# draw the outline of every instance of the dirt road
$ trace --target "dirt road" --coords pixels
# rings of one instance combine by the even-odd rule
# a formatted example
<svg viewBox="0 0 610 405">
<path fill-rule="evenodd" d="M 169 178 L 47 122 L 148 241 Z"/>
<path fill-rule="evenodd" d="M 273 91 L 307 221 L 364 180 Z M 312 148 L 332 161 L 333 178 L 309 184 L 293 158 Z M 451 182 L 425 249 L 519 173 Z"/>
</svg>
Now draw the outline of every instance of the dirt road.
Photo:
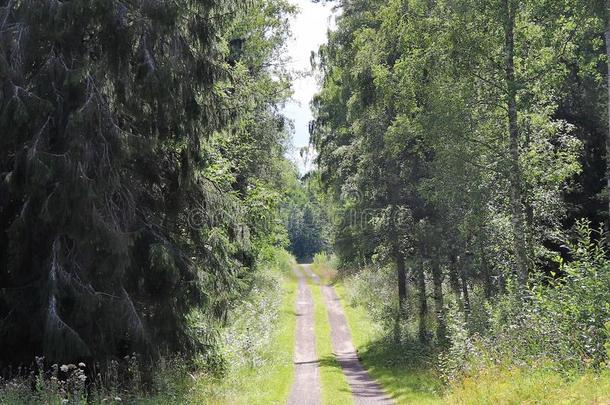
<svg viewBox="0 0 610 405">
<path fill-rule="evenodd" d="M 294 359 L 295 371 L 295 379 L 288 402 L 289 405 L 316 405 L 321 404 L 320 395 L 319 360 L 315 350 L 314 309 L 313 301 L 306 277 L 299 268 L 292 269 L 299 280 L 298 287 L 298 292 L 296 304 L 296 314 L 297 318 L 296 322 L 295 345 Z"/>
<path fill-rule="evenodd" d="M 306 277 L 310 278 L 315 284 L 319 284 L 319 279 L 311 270 L 310 265 L 301 265 L 295 271 L 299 278 L 299 294 L 297 300 L 297 322 L 295 356 L 295 381 L 289 405 L 297 404 L 301 405 L 320 404 L 320 383 L 318 367 L 318 359 L 315 352 L 315 337 L 313 311 L 313 303 L 310 292 L 306 283 Z M 333 287 L 325 285 L 321 286 L 330 324 L 333 351 L 350 387 L 354 404 L 359 405 L 392 404 L 393 402 L 383 391 L 378 383 L 372 379 L 368 373 L 361 365 L 351 338 L 350 330 L 338 297 Z"/>
</svg>

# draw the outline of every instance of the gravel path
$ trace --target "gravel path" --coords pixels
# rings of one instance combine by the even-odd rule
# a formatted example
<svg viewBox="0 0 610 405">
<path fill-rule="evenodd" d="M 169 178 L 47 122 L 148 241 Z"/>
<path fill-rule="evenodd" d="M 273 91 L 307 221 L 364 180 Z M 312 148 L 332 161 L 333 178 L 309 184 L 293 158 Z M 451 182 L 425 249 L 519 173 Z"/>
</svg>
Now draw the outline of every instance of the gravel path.
<svg viewBox="0 0 610 405">
<path fill-rule="evenodd" d="M 352 342 L 350 330 L 339 299 L 333 286 L 321 286 L 327 309 L 331 328 L 332 345 L 334 353 L 341 366 L 348 383 L 350 386 L 355 405 L 393 404 L 393 402 L 383 391 L 381 387 L 368 373 L 362 366 L 357 356 L 357 354 Z M 317 276 L 313 274 L 309 266 L 302 266 L 306 273 L 317 283 L 319 280 Z"/>
<path fill-rule="evenodd" d="M 316 353 L 315 345 L 314 314 L 313 299 L 306 278 L 300 270 L 296 268 L 292 270 L 299 279 L 298 288 L 298 294 L 296 304 L 296 329 L 294 358 L 295 370 L 295 379 L 288 402 L 289 405 L 321 405 L 319 369 L 319 360 Z"/>
</svg>

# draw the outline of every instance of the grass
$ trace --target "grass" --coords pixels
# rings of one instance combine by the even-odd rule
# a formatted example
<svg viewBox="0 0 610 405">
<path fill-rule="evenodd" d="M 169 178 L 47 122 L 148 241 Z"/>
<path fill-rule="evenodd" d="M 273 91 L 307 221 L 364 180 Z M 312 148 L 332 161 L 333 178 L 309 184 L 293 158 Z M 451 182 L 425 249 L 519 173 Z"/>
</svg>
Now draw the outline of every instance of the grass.
<svg viewBox="0 0 610 405">
<path fill-rule="evenodd" d="M 324 253 L 320 253 L 315 255 L 313 262 L 311 266 L 312 271 L 319 277 L 322 284 L 327 284 L 334 280 L 338 274 L 336 269 L 331 265 L 331 258 Z"/>
<path fill-rule="evenodd" d="M 71 373 L 66 383 L 58 379 L 36 378 L 36 391 L 32 390 L 33 378 L 17 378 L 7 382 L 0 378 L 0 404 L 55 404 L 72 403 L 111 404 L 128 403 L 152 405 L 164 405 L 169 403 L 190 404 L 254 404 L 284 404 L 288 399 L 294 378 L 293 358 L 296 320 L 295 305 L 297 294 L 297 282 L 291 270 L 295 262 L 290 255 L 279 252 L 264 272 L 259 273 L 250 296 L 236 310 L 234 319 L 224 331 L 222 349 L 228 364 L 228 372 L 224 378 L 213 377 L 209 371 L 192 371 L 186 363 L 178 358 L 162 360 L 156 366 L 154 376 L 154 393 L 144 393 L 136 383 L 125 380 L 122 386 L 112 384 L 101 386 L 100 392 L 87 399 L 84 385 L 76 372 Z M 81 381 L 77 387 L 74 381 Z"/>
<path fill-rule="evenodd" d="M 139 403 L 148 404 L 183 403 L 192 404 L 246 404 L 250 405 L 283 404 L 287 401 L 294 378 L 293 357 L 296 319 L 294 309 L 297 293 L 297 281 L 286 273 L 283 277 L 283 299 L 279 318 L 274 325 L 277 328 L 272 343 L 263 354 L 263 362 L 260 366 L 254 367 L 245 366 L 232 369 L 224 380 L 217 379 L 203 373 L 191 376 L 186 380 L 179 380 L 170 391 Z"/>
<path fill-rule="evenodd" d="M 465 378 L 458 384 L 454 385 L 446 398 L 447 402 L 453 404 L 483 405 L 526 404 L 610 404 L 610 371 L 605 371 L 598 375 L 588 373 L 573 379 L 566 379 L 555 371 L 542 369 L 515 369 L 486 369 L 475 376 Z"/>
<path fill-rule="evenodd" d="M 425 366 L 416 366 L 414 359 L 404 358 L 405 348 L 398 348 L 390 341 L 383 338 L 384 334 L 369 317 L 364 308 L 351 306 L 347 303 L 345 287 L 341 284 L 336 284 L 335 289 L 342 302 L 344 312 L 351 330 L 353 342 L 358 352 L 359 357 L 370 375 L 378 381 L 386 392 L 399 404 L 435 404 L 444 403 L 441 396 L 442 386 L 439 377 Z"/>
<path fill-rule="evenodd" d="M 297 291 L 297 283 L 293 278 L 285 277 L 284 288 L 284 299 L 277 325 L 278 329 L 276 337 L 273 341 L 273 345 L 269 347 L 265 361 L 262 367 L 252 368 L 251 367 L 238 369 L 225 384 L 231 384 L 222 402 L 229 404 L 281 404 L 285 403 L 289 395 L 294 376 L 293 357 L 296 318 L 294 310 Z M 204 398 L 197 395 L 196 385 L 190 398 L 192 403 L 206 403 Z"/>
<path fill-rule="evenodd" d="M 475 374 L 464 377 L 448 386 L 443 386 L 434 370 L 434 363 L 421 360 L 427 358 L 423 352 L 418 352 L 415 345 L 398 345 L 388 338 L 388 333 L 370 318 L 363 306 L 349 306 L 347 286 L 340 283 L 335 283 L 361 362 L 371 375 L 398 404 L 471 404 L 475 405 L 542 404 L 610 404 L 610 367 L 598 373 L 589 372 L 567 376 L 548 366 L 522 368 L 491 365 L 480 368 Z M 170 403 L 195 404 L 286 404 L 294 378 L 293 357 L 296 318 L 294 310 L 298 283 L 286 265 L 282 272 L 282 288 L 268 294 L 281 300 L 278 318 L 274 316 L 270 328 L 269 321 L 260 323 L 262 330 L 272 330 L 268 347 L 262 346 L 261 362 L 231 367 L 226 379 L 220 380 L 203 373 L 192 375 L 187 373 L 182 363 L 161 364 L 157 374 L 161 379 L 161 393 L 138 400 L 139 392 L 123 393 L 123 399 L 108 397 L 103 403 L 165 404 Z M 353 404 L 350 388 L 332 351 L 330 323 L 320 286 L 310 283 L 314 306 L 316 348 L 320 361 L 320 374 L 323 404 Z M 41 392 L 34 398 L 29 384 L 15 382 L 0 388 L 0 403 L 14 404 L 27 403 L 64 403 L 52 392 Z M 332 283 L 337 273 L 325 260 L 320 260 L 311 267 L 323 284 Z M 250 314 L 243 314 L 242 319 L 249 319 Z"/>
<path fill-rule="evenodd" d="M 335 282 L 337 272 L 329 262 L 330 258 L 317 254 L 311 269 L 320 279 L 322 284 L 329 284 L 334 282 L 334 287 L 342 302 L 342 306 L 352 334 L 353 343 L 364 366 L 372 377 L 378 381 L 386 392 L 399 404 L 435 404 L 442 403 L 441 395 L 442 387 L 439 377 L 425 367 L 415 367 L 409 364 L 411 359 L 400 360 L 398 354 L 404 352 L 404 348 L 398 348 L 382 337 L 386 335 L 368 315 L 363 307 L 355 307 L 348 305 L 345 287 L 339 282 Z"/>
<path fill-rule="evenodd" d="M 314 303 L 315 319 L 316 347 L 317 354 L 320 361 L 320 376 L 322 403 L 330 405 L 339 404 L 353 404 L 350 388 L 344 375 L 340 365 L 334 355 L 332 349 L 331 330 L 325 303 L 320 286 L 315 284 L 310 283 L 311 290 Z"/>
</svg>

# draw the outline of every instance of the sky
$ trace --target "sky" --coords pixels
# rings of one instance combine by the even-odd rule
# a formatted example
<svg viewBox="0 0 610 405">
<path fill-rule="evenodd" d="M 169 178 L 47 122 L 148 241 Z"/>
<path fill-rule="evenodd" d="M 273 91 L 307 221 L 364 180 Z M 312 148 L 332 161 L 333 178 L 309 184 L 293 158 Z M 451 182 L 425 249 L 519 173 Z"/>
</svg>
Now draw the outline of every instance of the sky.
<svg viewBox="0 0 610 405">
<path fill-rule="evenodd" d="M 333 5 L 326 3 L 315 3 L 310 0 L 290 0 L 299 8 L 299 12 L 291 21 L 292 37 L 288 44 L 287 48 L 290 59 L 289 66 L 293 71 L 308 73 L 304 76 L 298 74 L 292 84 L 294 93 L 291 101 L 287 103 L 282 113 L 293 122 L 294 130 L 292 137 L 293 147 L 288 156 L 297 163 L 299 170 L 303 173 L 310 169 L 310 164 L 306 165 L 299 155 L 300 148 L 309 145 L 309 134 L 308 130 L 309 122 L 313 119 L 309 104 L 314 95 L 318 91 L 319 86 L 311 71 L 310 57 L 312 51 L 317 51 L 320 45 L 326 42 L 328 29 L 334 27 L 334 21 L 336 14 L 333 10 Z"/>
</svg>

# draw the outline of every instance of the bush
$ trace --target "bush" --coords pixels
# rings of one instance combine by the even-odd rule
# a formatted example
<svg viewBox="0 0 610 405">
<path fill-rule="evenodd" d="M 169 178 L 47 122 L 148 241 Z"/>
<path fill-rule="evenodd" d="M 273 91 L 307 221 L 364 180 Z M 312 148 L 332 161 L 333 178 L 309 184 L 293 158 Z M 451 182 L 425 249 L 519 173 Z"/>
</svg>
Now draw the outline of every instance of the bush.
<svg viewBox="0 0 610 405">
<path fill-rule="evenodd" d="M 570 255 L 570 261 L 559 260 L 560 272 L 549 277 L 537 276 L 528 295 L 509 285 L 507 292 L 499 297 L 488 309 L 490 316 L 487 330 L 479 329 L 476 334 L 463 322 L 461 314 L 450 313 L 448 327 L 451 345 L 441 358 L 441 367 L 447 379 L 451 380 L 463 375 L 475 374 L 489 366 L 549 368 L 567 375 L 573 372 L 582 372 L 587 369 L 597 369 L 608 360 L 608 351 L 604 346 L 609 338 L 605 324 L 610 320 L 610 264 L 605 234 L 592 231 L 588 222 L 582 221 L 575 225 L 576 235 L 571 239 L 565 238 L 565 245 Z"/>
<path fill-rule="evenodd" d="M 337 270 L 336 257 L 323 252 L 320 253 L 316 253 L 313 259 L 312 270 L 320 277 L 324 280 L 329 281 L 334 280 L 337 276 Z"/>
<path fill-rule="evenodd" d="M 262 366 L 261 352 L 269 345 L 274 330 L 273 325 L 279 315 L 279 309 L 282 303 L 281 296 L 281 280 L 277 271 L 270 269 L 259 270 L 255 278 L 253 287 L 244 301 L 232 311 L 232 317 L 227 328 L 222 332 L 222 347 L 221 351 L 225 357 L 230 367 L 258 367 Z M 287 263 L 281 262 L 277 265 L 283 266 Z"/>
<path fill-rule="evenodd" d="M 603 232 L 597 232 L 595 241 L 588 221 L 581 221 L 576 224 L 576 238 L 574 242 L 566 241 L 566 245 L 572 257 L 572 261 L 564 262 L 558 258 L 563 276 L 557 279 L 550 279 L 550 288 L 538 287 L 534 292 L 543 312 L 550 318 L 548 322 L 554 324 L 563 340 L 561 349 L 585 366 L 596 366 L 607 360 L 607 353 L 604 347 L 607 337 L 605 325 L 610 319 L 610 262 L 608 254 L 607 237 Z"/>
<path fill-rule="evenodd" d="M 364 269 L 344 279 L 349 304 L 353 306 L 358 305 L 364 307 L 373 321 L 382 325 L 384 330 L 392 330 L 395 322 L 398 309 L 398 303 L 396 294 L 393 287 L 395 284 L 395 272 L 389 267 L 382 267 L 377 269 Z"/>
</svg>

